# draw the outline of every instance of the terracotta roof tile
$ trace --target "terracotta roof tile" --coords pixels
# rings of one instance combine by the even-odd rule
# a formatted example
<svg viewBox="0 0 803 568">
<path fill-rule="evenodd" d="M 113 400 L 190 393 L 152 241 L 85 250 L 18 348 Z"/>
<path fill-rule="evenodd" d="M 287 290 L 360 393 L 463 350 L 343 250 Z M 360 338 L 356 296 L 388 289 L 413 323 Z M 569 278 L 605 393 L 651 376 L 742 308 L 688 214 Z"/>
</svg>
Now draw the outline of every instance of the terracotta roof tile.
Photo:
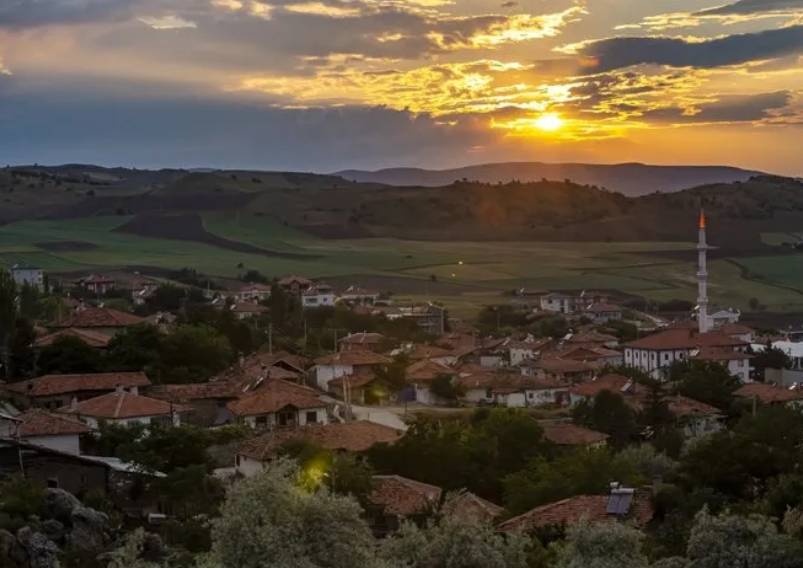
<svg viewBox="0 0 803 568">
<path fill-rule="evenodd" d="M 18 431 L 20 437 L 54 436 L 65 435 L 78 435 L 87 433 L 91 431 L 89 427 L 79 421 L 63 416 L 56 415 L 41 409 L 31 409 L 15 417 L 21 421 Z"/>
<path fill-rule="evenodd" d="M 572 394 L 589 398 L 593 398 L 599 393 L 606 390 L 616 393 L 621 393 L 622 389 L 629 385 L 633 388 L 638 389 L 638 385 L 630 379 L 622 375 L 610 373 L 586 382 L 575 385 L 571 389 Z"/>
<path fill-rule="evenodd" d="M 586 446 L 598 444 L 606 441 L 610 437 L 606 434 L 579 426 L 569 422 L 553 422 L 551 423 L 545 423 L 541 425 L 544 431 L 544 437 L 548 440 L 558 445 L 565 446 Z"/>
<path fill-rule="evenodd" d="M 579 495 L 563 500 L 537 507 L 523 514 L 508 520 L 499 525 L 499 530 L 507 532 L 529 532 L 542 527 L 553 525 L 572 525 L 584 520 L 591 522 L 615 521 L 616 517 L 607 513 L 609 495 Z M 652 519 L 653 511 L 649 496 L 642 492 L 636 491 L 634 495 L 630 511 L 626 518 L 633 521 L 638 526 L 644 526 Z"/>
<path fill-rule="evenodd" d="M 316 365 L 344 365 L 351 366 L 374 365 L 381 365 L 388 364 L 392 361 L 386 356 L 365 350 L 350 350 L 322 356 L 314 360 Z"/>
<path fill-rule="evenodd" d="M 105 419 L 120 419 L 150 416 L 169 416 L 173 412 L 179 412 L 185 409 L 161 400 L 134 394 L 126 391 L 114 392 L 78 402 L 76 406 L 66 406 L 59 409 L 61 413 Z"/>
<path fill-rule="evenodd" d="M 414 382 L 431 381 L 442 375 L 447 375 L 452 376 L 457 373 L 454 369 L 428 359 L 424 359 L 416 362 L 407 367 L 406 372 L 406 377 L 409 382 Z"/>
<path fill-rule="evenodd" d="M 86 308 L 76 310 L 72 315 L 63 321 L 51 324 L 51 327 L 60 328 L 78 327 L 79 328 L 109 328 L 133 326 L 144 322 L 143 318 L 129 313 L 107 308 L 86 307 Z"/>
<path fill-rule="evenodd" d="M 407 516 L 429 512 L 438 505 L 443 491 L 438 487 L 396 475 L 377 475 L 372 478 L 373 489 L 368 498 L 371 503 L 382 508 L 386 514 L 390 514 L 402 516 Z"/>
<path fill-rule="evenodd" d="M 37 378 L 19 382 L 7 384 L 5 388 L 14 392 L 36 397 L 66 394 L 84 391 L 113 391 L 119 386 L 126 388 L 147 386 L 151 384 L 146 375 L 141 372 L 119 372 L 117 373 L 64 374 L 45 375 Z"/>
<path fill-rule="evenodd" d="M 320 398 L 316 391 L 308 387 L 299 385 L 278 379 L 268 379 L 254 391 L 246 394 L 237 400 L 228 403 L 227 408 L 237 416 L 253 416 L 273 413 L 289 406 L 300 409 L 313 408 L 326 408 L 326 402 Z"/>
<path fill-rule="evenodd" d="M 342 343 L 354 345 L 376 345 L 381 343 L 385 340 L 385 336 L 379 333 L 359 332 L 361 333 L 353 333 L 346 336 L 339 340 L 338 343 Z"/>
<path fill-rule="evenodd" d="M 242 394 L 240 386 L 235 383 L 227 382 L 207 382 L 209 383 L 186 384 L 168 384 L 156 385 L 148 389 L 148 395 L 156 399 L 168 401 L 176 403 L 187 403 L 192 401 L 208 399 L 233 399 L 237 398 Z"/>
<path fill-rule="evenodd" d="M 756 398 L 760 401 L 766 404 L 784 403 L 803 400 L 803 390 L 784 388 L 773 384 L 756 382 L 746 384 L 742 386 L 734 392 L 735 395 L 744 398 Z"/>
<path fill-rule="evenodd" d="M 480 497 L 469 491 L 464 490 L 454 494 L 448 495 L 440 512 L 458 519 L 476 522 L 485 522 L 492 523 L 500 516 L 504 513 L 504 508 Z"/>
<path fill-rule="evenodd" d="M 35 340 L 33 345 L 40 348 L 51 345 L 58 339 L 62 337 L 76 337 L 91 347 L 98 348 L 103 348 L 107 347 L 111 339 L 108 335 L 88 329 L 74 328 L 65 328 L 58 331 L 39 337 Z"/>
<path fill-rule="evenodd" d="M 700 334 L 695 329 L 683 328 L 669 328 L 625 344 L 626 347 L 641 349 L 661 350 L 680 349 L 690 349 L 704 347 L 738 347 L 748 345 L 744 341 L 716 331 Z"/>
<path fill-rule="evenodd" d="M 239 454 L 261 461 L 268 459 L 285 443 L 293 441 L 304 441 L 326 450 L 339 451 L 362 452 L 379 443 L 395 443 L 404 433 L 392 428 L 371 422 L 363 421 L 356 421 L 348 423 L 335 423 L 323 425 L 310 425 L 298 428 L 275 430 L 245 441 L 238 450 Z"/>
</svg>

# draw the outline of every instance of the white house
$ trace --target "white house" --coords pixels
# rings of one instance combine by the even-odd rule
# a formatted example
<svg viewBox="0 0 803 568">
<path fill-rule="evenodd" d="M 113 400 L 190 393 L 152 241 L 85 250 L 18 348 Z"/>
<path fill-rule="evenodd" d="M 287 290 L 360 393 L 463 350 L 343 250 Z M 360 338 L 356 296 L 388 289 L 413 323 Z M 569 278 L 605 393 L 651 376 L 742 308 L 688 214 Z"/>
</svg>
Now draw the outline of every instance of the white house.
<svg viewBox="0 0 803 568">
<path fill-rule="evenodd" d="M 302 307 L 307 308 L 330 307 L 335 305 L 336 296 L 332 287 L 325 284 L 316 284 L 311 287 L 302 293 L 301 297 L 302 301 Z"/>
<path fill-rule="evenodd" d="M 101 423 L 108 423 L 126 426 L 136 424 L 147 426 L 154 424 L 171 424 L 176 426 L 180 425 L 180 413 L 186 411 L 185 407 L 168 402 L 132 393 L 119 388 L 114 392 L 81 401 L 74 399 L 70 405 L 59 409 L 59 413 L 73 415 L 93 429 L 97 429 Z"/>
<path fill-rule="evenodd" d="M 11 269 L 11 275 L 17 286 L 22 286 L 26 284 L 40 290 L 44 290 L 44 274 L 42 269 L 33 266 L 22 264 L 14 264 Z"/>
<path fill-rule="evenodd" d="M 566 294 L 556 293 L 550 293 L 540 297 L 540 307 L 542 311 L 564 314 L 573 314 L 576 310 L 576 301 L 575 297 Z"/>
<path fill-rule="evenodd" d="M 585 310 L 585 313 L 591 318 L 594 323 L 599 324 L 604 324 L 610 321 L 615 321 L 623 319 L 623 311 L 621 307 L 613 304 L 598 302 L 590 304 Z"/>
<path fill-rule="evenodd" d="M 320 357 L 315 360 L 312 370 L 317 386 L 322 390 L 327 391 L 329 382 L 335 378 L 362 373 L 370 372 L 383 365 L 388 365 L 392 361 L 383 355 L 364 350 L 348 350 Z"/>
<path fill-rule="evenodd" d="M 82 422 L 63 416 L 51 413 L 41 409 L 31 409 L 14 417 L 5 417 L 0 414 L 0 437 L 13 437 L 28 443 L 75 455 L 80 454 L 80 436 L 91 432 L 90 428 Z"/>
</svg>

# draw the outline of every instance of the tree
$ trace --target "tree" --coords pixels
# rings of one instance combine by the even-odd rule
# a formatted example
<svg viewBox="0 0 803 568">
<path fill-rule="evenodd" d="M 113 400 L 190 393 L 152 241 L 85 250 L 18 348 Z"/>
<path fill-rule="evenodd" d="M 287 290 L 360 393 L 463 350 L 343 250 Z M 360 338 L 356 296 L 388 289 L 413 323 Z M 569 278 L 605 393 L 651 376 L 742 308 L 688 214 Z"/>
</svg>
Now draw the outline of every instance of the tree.
<svg viewBox="0 0 803 568">
<path fill-rule="evenodd" d="M 803 552 L 800 543 L 787 535 L 780 534 L 771 519 L 757 515 L 747 517 L 728 514 L 712 516 L 705 507 L 697 515 L 689 538 L 686 555 L 692 568 L 718 568 L 727 566 L 749 568 L 799 568 L 803 563 L 800 556 Z"/>
<path fill-rule="evenodd" d="M 699 361 L 685 361 L 673 364 L 670 369 L 669 376 L 670 381 L 676 383 L 679 394 L 706 403 L 724 411 L 728 411 L 733 401 L 733 392 L 741 386 L 739 380 L 728 372 L 727 368 L 717 362 Z"/>
<path fill-rule="evenodd" d="M 36 333 L 33 324 L 29 319 L 20 317 L 16 319 L 15 328 L 10 347 L 11 356 L 10 361 L 13 372 L 16 377 L 29 377 L 34 375 L 36 363 L 36 355 L 32 345 L 36 339 Z"/>
<path fill-rule="evenodd" d="M 405 523 L 398 532 L 381 544 L 381 555 L 387 560 L 389 565 L 407 568 L 527 568 L 529 540 L 519 535 L 503 536 L 495 532 L 490 524 L 462 520 L 447 516 L 423 529 L 412 523 Z"/>
<path fill-rule="evenodd" d="M 568 532 L 566 544 L 560 552 L 558 557 L 557 568 L 648 568 L 649 564 L 646 556 L 642 551 L 643 535 L 637 530 L 620 523 L 607 522 L 594 524 L 580 523 L 570 528 Z"/>
<path fill-rule="evenodd" d="M 127 534 L 121 546 L 106 555 L 108 562 L 108 568 L 159 568 L 160 564 L 148 560 L 142 557 L 146 551 L 147 539 L 147 534 L 142 528 L 138 528 Z"/>
<path fill-rule="evenodd" d="M 100 353 L 77 337 L 71 336 L 62 336 L 55 339 L 52 344 L 42 349 L 38 362 L 39 372 L 43 374 L 56 373 L 91 373 L 101 371 L 103 365 Z"/>
<path fill-rule="evenodd" d="M 10 360 L 10 343 L 12 338 L 17 317 L 16 290 L 16 285 L 10 273 L 6 270 L 0 269 L 0 362 L 3 368 L 3 375 L 7 378 L 11 377 Z"/>
<path fill-rule="evenodd" d="M 442 374 L 435 377 L 430 386 L 432 393 L 441 398 L 448 401 L 455 401 L 462 395 L 462 391 L 457 384 L 455 384 L 451 375 Z"/>
<path fill-rule="evenodd" d="M 572 413 L 574 422 L 609 435 L 611 444 L 616 447 L 623 447 L 632 441 L 638 431 L 635 412 L 627 405 L 622 395 L 604 389 L 591 400 L 585 400 L 576 406 Z"/>
<path fill-rule="evenodd" d="M 38 288 L 26 282 L 19 289 L 19 312 L 21 316 L 32 319 L 40 318 L 42 310 L 40 302 L 40 293 Z"/>
<path fill-rule="evenodd" d="M 325 490 L 308 492 L 297 485 L 298 469 L 293 462 L 278 459 L 263 473 L 236 483 L 229 490 L 221 509 L 221 516 L 212 521 L 212 549 L 205 561 L 207 565 L 223 568 L 314 568 L 321 565 L 330 568 L 371 568 L 380 566 L 375 554 L 375 543 L 368 526 L 362 517 L 362 510 L 353 498 L 334 495 Z"/>
<path fill-rule="evenodd" d="M 228 366 L 233 361 L 233 354 L 229 341 L 210 326 L 202 325 L 181 325 L 170 334 L 163 339 L 161 349 L 161 363 L 162 375 L 160 379 L 164 382 L 191 382 L 207 379 Z"/>
<path fill-rule="evenodd" d="M 156 326 L 149 324 L 131 326 L 116 334 L 109 343 L 107 349 L 106 365 L 110 370 L 119 371 L 144 371 L 150 374 L 158 367 L 160 360 L 160 353 L 162 345 L 163 335 Z"/>
<path fill-rule="evenodd" d="M 764 349 L 755 354 L 751 362 L 752 369 L 751 370 L 752 377 L 756 380 L 763 381 L 766 369 L 787 369 L 791 368 L 792 364 L 791 358 L 782 350 L 773 346 L 769 340 Z"/>
</svg>

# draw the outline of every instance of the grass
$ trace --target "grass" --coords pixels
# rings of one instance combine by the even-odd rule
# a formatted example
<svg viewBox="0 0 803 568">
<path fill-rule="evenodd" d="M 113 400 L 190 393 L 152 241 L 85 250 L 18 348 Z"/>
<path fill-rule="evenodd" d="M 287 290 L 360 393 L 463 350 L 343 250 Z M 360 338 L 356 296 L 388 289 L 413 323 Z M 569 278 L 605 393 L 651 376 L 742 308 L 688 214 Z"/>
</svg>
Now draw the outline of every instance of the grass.
<svg viewBox="0 0 803 568">
<path fill-rule="evenodd" d="M 257 269 L 270 276 L 295 273 L 316 277 L 338 277 L 341 282 L 351 277 L 380 278 L 409 301 L 428 299 L 443 301 L 455 314 L 468 315 L 482 305 L 502 301 L 502 291 L 524 287 L 542 289 L 615 289 L 659 300 L 678 298 L 693 300 L 696 294 L 693 243 L 648 243 L 443 242 L 407 241 L 392 239 L 354 239 L 324 240 L 293 229 L 267 217 L 218 212 L 203 215 L 206 230 L 220 236 L 272 250 L 317 255 L 314 259 L 285 259 L 231 251 L 196 242 L 149 238 L 113 231 L 130 219 L 122 216 L 50 221 L 24 221 L 0 227 L 0 265 L 29 262 L 52 272 L 100 270 L 130 266 L 146 266 L 165 269 L 190 267 L 212 275 L 235 276 L 243 267 Z M 744 308 L 753 297 L 773 310 L 803 309 L 803 256 L 758 256 L 735 259 L 722 259 L 711 262 L 711 293 L 714 303 Z M 86 250 L 50 251 L 37 247 L 37 243 L 56 241 L 87 243 L 95 246 Z M 665 251 L 688 251 L 688 261 L 656 254 Z M 437 284 L 428 284 L 434 276 Z"/>
</svg>

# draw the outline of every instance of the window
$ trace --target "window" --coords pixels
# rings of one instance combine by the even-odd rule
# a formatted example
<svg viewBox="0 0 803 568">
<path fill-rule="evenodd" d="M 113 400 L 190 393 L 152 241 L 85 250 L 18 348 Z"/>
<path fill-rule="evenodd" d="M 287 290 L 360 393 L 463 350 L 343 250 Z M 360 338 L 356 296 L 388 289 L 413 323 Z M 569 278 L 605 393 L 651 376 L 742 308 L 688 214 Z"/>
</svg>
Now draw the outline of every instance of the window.
<svg viewBox="0 0 803 568">
<path fill-rule="evenodd" d="M 47 481 L 47 486 L 48 488 L 57 489 L 59 488 L 59 483 L 58 478 L 49 478 Z"/>
<path fill-rule="evenodd" d="M 263 428 L 267 427 L 268 423 L 267 416 L 265 415 L 261 415 L 263 416 L 257 416 L 255 420 L 255 423 L 258 428 Z"/>
<path fill-rule="evenodd" d="M 306 423 L 311 424 L 317 423 L 317 412 L 315 411 L 309 411 L 307 412 L 306 413 Z"/>
</svg>

